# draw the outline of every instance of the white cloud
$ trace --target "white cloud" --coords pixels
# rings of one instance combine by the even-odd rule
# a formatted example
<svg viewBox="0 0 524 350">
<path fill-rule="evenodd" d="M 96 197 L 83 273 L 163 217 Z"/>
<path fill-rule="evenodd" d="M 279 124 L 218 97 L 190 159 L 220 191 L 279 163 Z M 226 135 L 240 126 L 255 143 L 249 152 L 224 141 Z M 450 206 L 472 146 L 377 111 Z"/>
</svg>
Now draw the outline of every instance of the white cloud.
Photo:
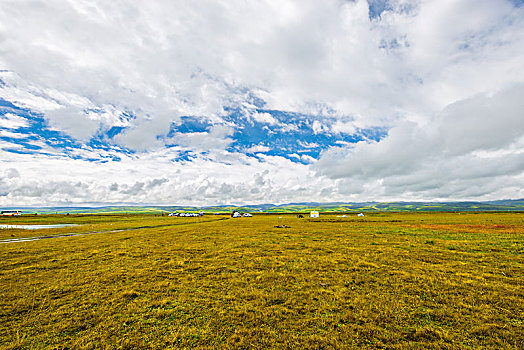
<svg viewBox="0 0 524 350">
<path fill-rule="evenodd" d="M 270 125 L 275 125 L 279 124 L 279 121 L 270 114 L 268 113 L 258 113 L 256 112 L 250 115 L 256 121 L 262 123 L 266 123 Z"/>
<path fill-rule="evenodd" d="M 4 173 L 7 179 L 8 178 L 16 178 L 20 177 L 20 174 L 16 168 L 9 168 L 5 170 Z"/>
<path fill-rule="evenodd" d="M 100 123 L 99 122 L 88 117 L 83 111 L 73 107 L 67 107 L 48 112 L 46 115 L 50 121 L 50 127 L 55 130 L 61 131 L 69 135 L 78 140 L 87 141 L 93 136 L 100 127 Z"/>
<path fill-rule="evenodd" d="M 383 198 L 391 195 L 398 196 L 407 193 L 417 193 L 418 199 L 471 198 L 482 196 L 489 198 L 511 187 L 518 187 L 524 177 L 524 102 L 520 96 L 524 96 L 524 85 L 518 85 L 491 96 L 479 95 L 451 104 L 435 117 L 431 123 L 422 126 L 412 122 L 402 123 L 391 129 L 387 137 L 379 142 L 360 142 L 350 148 L 338 148 L 325 153 L 316 166 L 321 173 L 334 178 L 346 178 L 369 182 L 380 182 Z M 517 190 L 514 195 L 521 196 L 523 190 Z M 497 183 L 498 188 L 494 189 L 492 183 Z"/>
<path fill-rule="evenodd" d="M 0 72 L 0 98 L 43 115 L 49 126 L 84 144 L 63 154 L 39 140 L 41 155 L 16 155 L 0 150 L 0 166 L 20 169 L 21 179 L 11 179 L 2 203 L 27 203 L 71 201 L 202 201 L 246 201 L 349 200 L 391 197 L 404 198 L 490 198 L 522 196 L 522 107 L 518 100 L 524 81 L 524 7 L 516 8 L 508 0 L 394 0 L 380 18 L 369 20 L 369 6 L 365 0 L 291 1 L 129 1 L 124 2 L 45 0 L 26 2 L 3 0 L 0 15 L 0 68 L 9 70 Z M 283 157 L 262 156 L 257 159 L 225 151 L 233 141 L 234 122 L 224 120 L 225 108 L 243 106 L 250 116 L 276 133 L 296 131 L 298 126 L 265 113 L 255 113 L 250 95 L 266 101 L 264 108 L 316 116 L 310 127 L 317 133 L 354 134 L 356 130 L 377 127 L 389 128 L 389 136 L 377 143 L 366 141 L 325 151 L 318 166 L 293 163 Z M 188 116 L 203 116 L 214 125 L 204 132 L 169 134 L 171 125 Z M 108 141 L 109 152 L 85 146 L 93 136 L 116 125 L 127 128 Z M 0 117 L 3 136 L 12 138 L 16 128 L 28 126 L 26 119 L 9 114 Z M 97 164 L 75 160 L 75 170 L 64 161 L 67 156 L 121 157 L 122 161 Z M 174 160 L 180 150 L 209 153 L 181 166 Z M 261 191 L 251 193 L 253 175 L 267 171 Z M 0 149 L 24 149 L 15 143 L 0 140 Z M 124 156 L 116 147 L 135 149 L 134 156 Z M 148 188 L 148 182 L 165 177 L 170 181 Z M 70 170 L 58 179 L 54 176 L 60 166 Z"/>
<path fill-rule="evenodd" d="M 0 135 L 1 137 L 16 138 L 26 138 L 27 136 L 26 134 L 22 133 L 17 133 L 6 130 L 0 130 Z"/>
<path fill-rule="evenodd" d="M 331 186 L 331 180 L 317 176 L 309 170 L 307 165 L 293 163 L 285 158 L 258 154 L 263 158 L 262 162 L 242 154 L 229 153 L 217 154 L 207 157 L 198 156 L 190 162 L 172 162 L 174 154 L 170 149 L 148 153 L 140 158 L 132 157 L 122 157 L 122 161 L 101 163 L 63 157 L 43 158 L 37 155 L 8 153 L 0 150 L 0 155 L 6 165 L 15 164 L 21 177 L 14 177 L 8 182 L 3 180 L 0 190 L 5 196 L 0 197 L 0 205 L 40 205 L 43 201 L 50 205 L 57 205 L 81 203 L 135 203 L 190 204 L 261 203 L 299 200 L 303 201 L 320 200 L 319 190 Z M 48 178 L 49 169 L 67 169 L 54 174 L 52 178 Z"/>
<path fill-rule="evenodd" d="M 312 123 L 312 128 L 315 134 L 321 133 L 322 132 L 328 129 L 322 124 L 322 123 L 317 120 L 314 120 L 313 125 Z"/>
<path fill-rule="evenodd" d="M 218 151 L 223 150 L 231 144 L 232 140 L 230 137 L 233 133 L 233 129 L 231 127 L 224 125 L 213 125 L 208 131 L 204 132 L 176 133 L 175 135 L 167 139 L 167 143 L 177 145 L 182 148 L 196 152 L 201 152 Z"/>
<path fill-rule="evenodd" d="M 250 147 L 245 150 L 248 153 L 254 153 L 261 152 L 263 153 L 268 152 L 272 149 L 270 147 L 263 145 L 255 145 Z"/>
<path fill-rule="evenodd" d="M 317 148 L 321 146 L 320 145 L 314 142 L 305 142 L 298 140 L 297 143 L 302 147 L 309 149 L 313 148 Z"/>
<path fill-rule="evenodd" d="M 357 128 L 355 126 L 352 122 L 347 122 L 340 120 L 338 120 L 330 126 L 331 131 L 337 133 L 353 134 L 357 132 Z"/>
<path fill-rule="evenodd" d="M 10 113 L 7 113 L 3 115 L 0 115 L 0 128 L 15 129 L 29 126 L 28 120 L 24 118 Z"/>
</svg>

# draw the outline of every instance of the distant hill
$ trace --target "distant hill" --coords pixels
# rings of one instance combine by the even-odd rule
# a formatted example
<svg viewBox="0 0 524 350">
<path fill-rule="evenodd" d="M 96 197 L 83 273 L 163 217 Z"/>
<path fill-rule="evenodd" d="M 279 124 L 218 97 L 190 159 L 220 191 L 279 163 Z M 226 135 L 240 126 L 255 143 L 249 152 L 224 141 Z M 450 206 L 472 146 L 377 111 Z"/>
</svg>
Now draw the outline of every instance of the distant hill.
<svg viewBox="0 0 524 350">
<path fill-rule="evenodd" d="M 313 202 L 293 203 L 277 205 L 271 204 L 250 205 L 238 206 L 233 205 L 211 206 L 112 206 L 90 207 L 18 207 L 0 208 L 0 210 L 18 209 L 25 213 L 54 214 L 74 214 L 89 213 L 93 214 L 142 213 L 159 214 L 173 212 L 190 212 L 203 211 L 207 213 L 229 213 L 235 210 L 243 212 L 262 212 L 267 213 L 306 212 L 312 210 L 317 210 L 323 212 L 392 211 L 514 211 L 524 211 L 524 198 L 515 200 L 505 200 L 478 202 L 465 201 L 461 202 L 374 202 L 346 203 L 342 202 L 322 203 Z"/>
</svg>

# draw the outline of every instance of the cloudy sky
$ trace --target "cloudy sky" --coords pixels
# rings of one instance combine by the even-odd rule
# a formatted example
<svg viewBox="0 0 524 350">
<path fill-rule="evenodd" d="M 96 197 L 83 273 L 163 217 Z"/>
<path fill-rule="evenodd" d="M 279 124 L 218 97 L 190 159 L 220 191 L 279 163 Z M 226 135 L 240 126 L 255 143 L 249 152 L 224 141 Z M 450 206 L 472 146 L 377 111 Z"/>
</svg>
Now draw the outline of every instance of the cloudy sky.
<svg viewBox="0 0 524 350">
<path fill-rule="evenodd" d="M 307 201 L 478 200 L 524 198 L 524 0 L 229 0 L 225 1 L 123 0 L 0 0 L 0 206 L 106 204 L 229 204 L 282 203 Z"/>
</svg>

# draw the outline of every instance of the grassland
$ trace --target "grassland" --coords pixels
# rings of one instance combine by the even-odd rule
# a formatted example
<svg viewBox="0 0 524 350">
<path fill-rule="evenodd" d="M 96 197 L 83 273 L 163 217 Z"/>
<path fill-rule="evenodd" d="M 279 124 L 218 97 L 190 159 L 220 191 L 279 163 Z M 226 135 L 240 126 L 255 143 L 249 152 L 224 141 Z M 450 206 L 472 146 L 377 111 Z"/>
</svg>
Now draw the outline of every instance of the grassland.
<svg viewBox="0 0 524 350">
<path fill-rule="evenodd" d="M 351 348 L 520 349 L 524 341 L 524 213 L 375 213 L 362 217 L 338 218 L 334 215 L 323 215 L 318 219 L 299 219 L 294 215 L 256 215 L 252 218 L 217 220 L 221 217 L 183 218 L 139 215 L 45 216 L 15 218 L 11 223 L 80 223 L 76 230 L 114 231 L 115 227 L 133 230 L 0 245 L 0 345 L 6 349 L 77 349 L 247 348 Z M 35 231 L 17 231 L 16 236 L 41 234 Z M 13 230 L 0 230 L 0 237 L 10 238 Z M 64 233 L 64 229 L 46 230 L 46 234 Z"/>
</svg>

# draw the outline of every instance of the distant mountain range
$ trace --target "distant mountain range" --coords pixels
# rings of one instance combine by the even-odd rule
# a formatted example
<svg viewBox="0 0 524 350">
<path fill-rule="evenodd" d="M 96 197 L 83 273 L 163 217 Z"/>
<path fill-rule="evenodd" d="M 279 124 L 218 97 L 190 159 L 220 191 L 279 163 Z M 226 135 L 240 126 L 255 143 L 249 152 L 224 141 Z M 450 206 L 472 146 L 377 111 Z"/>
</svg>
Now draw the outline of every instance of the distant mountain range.
<svg viewBox="0 0 524 350">
<path fill-rule="evenodd" d="M 306 212 L 312 210 L 323 212 L 392 211 L 401 211 L 405 212 L 416 211 L 524 211 L 524 198 L 514 200 L 506 200 L 475 202 L 468 201 L 458 202 L 365 202 L 355 203 L 337 202 L 325 203 L 311 202 L 293 203 L 277 205 L 273 204 L 245 205 L 240 206 L 230 205 L 208 206 L 113 206 L 87 207 L 11 207 L 0 208 L 1 210 L 16 209 L 22 210 L 23 213 L 55 214 L 108 213 L 144 213 L 157 214 L 173 212 L 190 212 L 203 211 L 207 213 L 229 213 L 235 210 L 243 212 L 262 212 L 267 213 Z"/>
</svg>

